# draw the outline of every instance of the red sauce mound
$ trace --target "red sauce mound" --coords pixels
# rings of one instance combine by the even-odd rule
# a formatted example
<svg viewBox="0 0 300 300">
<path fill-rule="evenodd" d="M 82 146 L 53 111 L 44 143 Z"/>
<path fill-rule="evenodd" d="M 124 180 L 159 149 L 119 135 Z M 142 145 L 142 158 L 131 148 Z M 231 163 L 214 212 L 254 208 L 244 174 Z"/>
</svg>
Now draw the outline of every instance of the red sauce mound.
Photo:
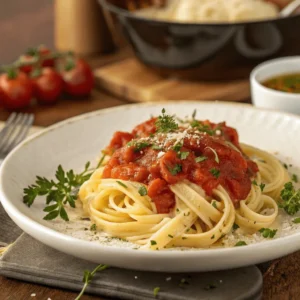
<svg viewBox="0 0 300 300">
<path fill-rule="evenodd" d="M 133 128 L 132 133 L 124 132 L 116 132 L 105 152 L 112 155 L 104 169 L 103 177 L 135 181 L 148 185 L 148 194 L 154 202 L 159 213 L 167 213 L 175 206 L 175 198 L 168 186 L 186 179 L 199 185 L 204 189 L 207 195 L 211 195 L 213 190 L 220 184 L 227 190 L 235 206 L 249 194 L 251 187 L 251 178 L 258 170 L 257 165 L 243 154 L 239 144 L 237 131 L 223 123 L 215 124 L 208 121 L 200 122 L 201 126 L 189 127 L 190 128 L 180 127 L 175 132 L 167 133 L 156 133 L 157 129 L 155 123 L 157 118 L 153 118 Z"/>
</svg>

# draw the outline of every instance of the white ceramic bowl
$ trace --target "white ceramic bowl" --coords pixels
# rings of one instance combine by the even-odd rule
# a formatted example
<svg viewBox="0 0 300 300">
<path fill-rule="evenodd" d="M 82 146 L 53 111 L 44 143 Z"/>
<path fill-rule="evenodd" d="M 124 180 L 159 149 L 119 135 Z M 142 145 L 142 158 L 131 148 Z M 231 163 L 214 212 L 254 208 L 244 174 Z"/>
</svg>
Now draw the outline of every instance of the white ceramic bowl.
<svg viewBox="0 0 300 300">
<path fill-rule="evenodd" d="M 251 86 L 251 92 L 253 104 L 258 107 L 279 110 L 296 114 L 300 114 L 300 94 L 295 94 L 277 91 L 263 86 L 261 83 L 262 82 L 273 77 L 280 75 L 296 73 L 300 73 L 300 56 L 293 56 L 271 60 L 263 63 L 259 65 L 252 71 L 250 76 Z"/>
</svg>

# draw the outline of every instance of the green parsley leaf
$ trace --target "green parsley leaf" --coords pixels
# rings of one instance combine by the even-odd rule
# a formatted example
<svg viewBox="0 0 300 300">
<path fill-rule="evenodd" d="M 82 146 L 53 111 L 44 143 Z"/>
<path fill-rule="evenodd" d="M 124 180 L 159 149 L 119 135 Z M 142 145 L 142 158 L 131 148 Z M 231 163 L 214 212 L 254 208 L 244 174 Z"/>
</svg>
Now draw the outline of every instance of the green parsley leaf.
<svg viewBox="0 0 300 300">
<path fill-rule="evenodd" d="M 151 145 L 149 142 L 141 142 L 135 141 L 131 141 L 126 145 L 129 147 L 134 147 L 134 152 L 138 152 Z"/>
<path fill-rule="evenodd" d="M 237 224 L 235 223 L 234 223 L 232 229 L 234 230 L 236 230 L 241 227 Z"/>
<path fill-rule="evenodd" d="M 214 177 L 218 178 L 220 175 L 220 170 L 216 169 L 217 168 L 212 168 L 210 171 L 210 172 Z"/>
<path fill-rule="evenodd" d="M 183 278 L 180 280 L 179 287 L 186 287 L 184 286 L 189 285 L 189 283 L 185 278 Z"/>
<path fill-rule="evenodd" d="M 168 237 L 173 238 L 173 235 L 168 234 Z"/>
<path fill-rule="evenodd" d="M 288 165 L 285 163 L 283 163 L 284 168 L 287 169 L 288 169 Z"/>
<path fill-rule="evenodd" d="M 214 199 L 211 203 L 213 207 L 217 209 L 217 205 L 215 200 Z"/>
<path fill-rule="evenodd" d="M 203 123 L 196 120 L 192 120 L 190 123 L 191 127 L 193 128 L 197 128 L 198 131 L 206 133 L 211 136 L 214 135 L 219 128 L 213 129 L 209 126 L 204 124 Z"/>
<path fill-rule="evenodd" d="M 177 129 L 178 129 L 178 125 L 175 121 L 174 117 L 169 115 L 166 115 L 165 113 L 165 109 L 162 109 L 162 115 L 160 115 L 155 123 L 156 127 L 157 130 L 155 131 L 162 133 L 166 133 L 171 132 Z"/>
<path fill-rule="evenodd" d="M 252 184 L 258 186 L 257 182 L 258 181 L 254 180 L 253 179 Z"/>
<path fill-rule="evenodd" d="M 295 174 L 293 174 L 292 177 L 292 182 L 293 180 L 296 184 L 298 181 L 298 176 Z"/>
<path fill-rule="evenodd" d="M 143 196 L 147 195 L 147 188 L 146 187 L 142 185 L 142 186 L 139 187 L 138 191 L 141 196 Z"/>
<path fill-rule="evenodd" d="M 213 152 L 213 155 L 214 153 L 216 163 L 218 163 L 218 165 L 220 161 L 217 153 L 214 149 L 210 147 L 205 147 L 209 149 Z"/>
<path fill-rule="evenodd" d="M 296 218 L 292 221 L 292 222 L 296 224 L 300 223 L 300 217 Z"/>
<path fill-rule="evenodd" d="M 157 242 L 155 240 L 151 240 L 150 242 L 152 246 L 157 245 Z"/>
<path fill-rule="evenodd" d="M 180 159 L 182 160 L 186 159 L 189 155 L 189 152 L 180 152 Z"/>
<path fill-rule="evenodd" d="M 56 216 L 57 218 L 59 214 L 59 210 L 55 210 L 46 215 L 43 219 L 46 220 L 52 220 L 56 218 Z"/>
<path fill-rule="evenodd" d="M 173 150 L 177 152 L 180 151 L 181 147 L 182 149 L 183 143 L 179 143 L 175 144 L 172 148 Z"/>
<path fill-rule="evenodd" d="M 218 287 L 214 284 L 209 284 L 203 288 L 206 290 L 209 290 L 217 288 Z"/>
<path fill-rule="evenodd" d="M 215 235 L 214 235 L 210 238 L 213 239 L 215 238 Z"/>
<path fill-rule="evenodd" d="M 198 156 L 200 157 L 196 157 L 195 160 L 197 163 L 207 160 L 207 157 L 205 156 Z"/>
<path fill-rule="evenodd" d="M 192 119 L 195 119 L 197 111 L 196 110 L 195 108 L 192 114 Z"/>
<path fill-rule="evenodd" d="M 168 169 L 171 174 L 171 175 L 175 176 L 176 175 L 182 171 L 182 165 L 178 164 L 174 164 L 176 165 L 172 168 L 168 168 Z"/>
<path fill-rule="evenodd" d="M 282 190 L 280 194 L 281 198 L 282 201 L 278 204 L 280 208 L 283 208 L 289 215 L 293 215 L 299 211 L 300 209 L 300 189 L 296 190 L 295 189 L 292 182 L 287 182 Z"/>
<path fill-rule="evenodd" d="M 155 150 L 162 150 L 163 148 L 158 145 L 152 145 L 152 147 L 151 148 Z"/>
<path fill-rule="evenodd" d="M 263 183 L 262 183 L 259 185 L 262 192 L 263 192 L 264 188 L 265 188 L 265 184 Z"/>
<path fill-rule="evenodd" d="M 90 226 L 90 230 L 93 231 L 97 231 L 97 225 L 95 224 L 93 224 Z"/>
<path fill-rule="evenodd" d="M 236 247 L 241 246 L 243 246 L 247 245 L 246 242 L 242 241 L 240 241 L 236 243 L 235 246 Z"/>
<path fill-rule="evenodd" d="M 117 180 L 116 182 L 121 186 L 125 188 L 129 188 L 122 182 Z"/>
<path fill-rule="evenodd" d="M 52 220 L 60 216 L 64 221 L 69 221 L 67 213 L 65 209 L 65 205 L 68 204 L 75 209 L 75 203 L 80 186 L 87 180 L 88 180 L 95 169 L 89 171 L 90 164 L 91 163 L 87 162 L 83 171 L 79 174 L 75 174 L 73 170 L 65 171 L 60 164 L 55 173 L 56 180 L 50 180 L 44 177 L 36 176 L 36 180 L 34 184 L 31 185 L 24 189 L 23 202 L 29 207 L 33 204 L 37 196 L 46 196 L 46 206 L 43 210 L 48 213 L 44 218 L 46 220 Z"/>
<path fill-rule="evenodd" d="M 97 271 L 102 271 L 108 268 L 108 266 L 106 265 L 101 264 L 97 266 L 92 272 L 88 271 L 89 270 L 84 271 L 84 274 L 83 279 L 84 285 L 80 293 L 76 298 L 75 300 L 79 300 L 83 295 L 88 285 L 92 280 Z"/>
<path fill-rule="evenodd" d="M 160 287 L 156 287 L 153 289 L 153 293 L 154 297 L 158 297 L 157 296 L 160 290 Z"/>
<path fill-rule="evenodd" d="M 268 228 L 261 228 L 259 231 L 265 239 L 266 238 L 273 238 L 276 234 L 277 230 L 273 229 L 275 230 L 272 230 Z"/>
</svg>

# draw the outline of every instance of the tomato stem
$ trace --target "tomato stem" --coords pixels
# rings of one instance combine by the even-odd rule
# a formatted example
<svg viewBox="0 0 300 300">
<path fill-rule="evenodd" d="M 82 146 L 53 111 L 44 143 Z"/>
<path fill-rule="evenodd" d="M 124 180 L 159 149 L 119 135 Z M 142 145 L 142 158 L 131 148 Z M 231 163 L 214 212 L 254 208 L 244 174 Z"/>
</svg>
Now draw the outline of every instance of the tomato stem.
<svg viewBox="0 0 300 300">
<path fill-rule="evenodd" d="M 15 68 L 11 68 L 6 71 L 7 73 L 8 80 L 9 79 L 15 79 L 17 76 L 17 70 Z"/>
<path fill-rule="evenodd" d="M 69 71 L 73 69 L 75 66 L 75 62 L 73 58 L 69 57 L 68 56 L 65 67 L 65 71 Z"/>
<path fill-rule="evenodd" d="M 30 75 L 32 78 L 35 78 L 40 76 L 41 74 L 41 69 L 40 68 L 37 68 L 33 69 L 33 70 Z"/>
</svg>

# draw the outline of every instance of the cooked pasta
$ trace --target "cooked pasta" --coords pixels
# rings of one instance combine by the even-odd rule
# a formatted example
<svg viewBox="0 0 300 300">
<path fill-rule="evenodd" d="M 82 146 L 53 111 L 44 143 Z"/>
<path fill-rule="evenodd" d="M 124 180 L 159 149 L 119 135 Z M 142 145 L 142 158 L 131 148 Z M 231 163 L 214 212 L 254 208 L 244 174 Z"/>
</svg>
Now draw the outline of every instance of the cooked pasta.
<svg viewBox="0 0 300 300">
<path fill-rule="evenodd" d="M 184 120 L 178 125 L 172 116 L 165 115 L 163 111 L 163 115 L 149 120 L 135 127 L 131 133 L 115 132 L 110 144 L 104 151 L 108 155 L 103 166 L 96 170 L 88 181 L 81 186 L 78 197 L 82 202 L 84 211 L 96 225 L 98 229 L 114 237 L 118 237 L 139 245 L 141 249 L 159 250 L 172 247 L 204 248 L 216 244 L 231 231 L 235 223 L 246 232 L 253 232 L 272 225 L 278 214 L 278 203 L 281 189 L 289 179 L 287 172 L 278 160 L 270 154 L 248 145 L 239 144 L 237 132 L 223 123 L 215 124 L 208 121 Z"/>
<path fill-rule="evenodd" d="M 167 5 L 164 9 L 156 8 L 145 9 L 137 12 L 137 14 L 147 17 L 166 20 L 170 21 L 191 22 L 233 22 L 253 20 L 272 18 L 276 17 L 278 14 L 278 8 L 272 3 L 262 0 L 169 0 Z"/>
</svg>

